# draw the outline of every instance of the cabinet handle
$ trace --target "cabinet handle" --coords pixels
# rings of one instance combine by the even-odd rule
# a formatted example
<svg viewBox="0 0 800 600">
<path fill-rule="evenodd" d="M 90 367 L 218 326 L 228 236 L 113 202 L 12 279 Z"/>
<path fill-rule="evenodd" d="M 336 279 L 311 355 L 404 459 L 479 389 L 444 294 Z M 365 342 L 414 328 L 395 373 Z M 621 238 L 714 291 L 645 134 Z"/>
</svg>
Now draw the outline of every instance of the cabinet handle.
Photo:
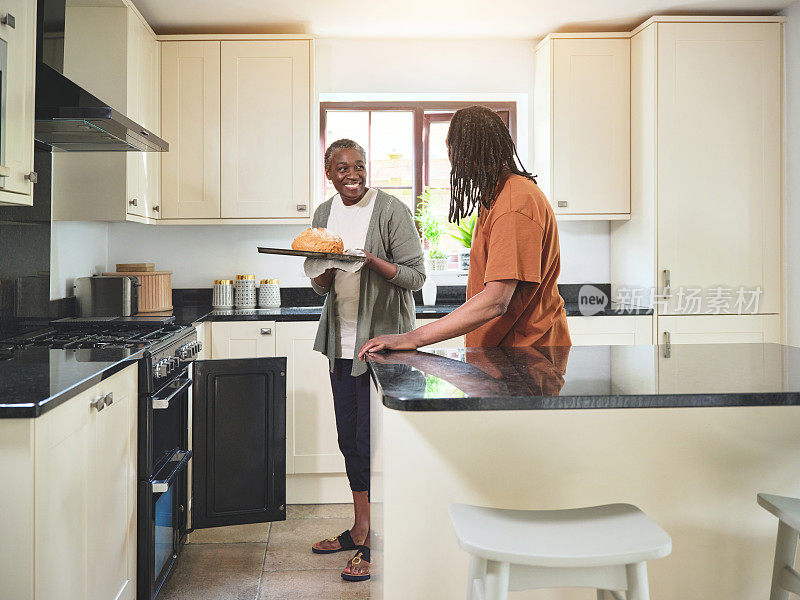
<svg viewBox="0 0 800 600">
<path fill-rule="evenodd" d="M 159 206 L 153 206 L 152 208 L 153 212 L 159 212 L 160 209 Z"/>
<path fill-rule="evenodd" d="M 665 299 L 671 297 L 671 275 L 669 269 L 664 269 L 663 272 L 664 279 L 663 296 Z"/>
<path fill-rule="evenodd" d="M 272 333 L 272 329 L 270 328 L 261 328 L 261 335 L 271 335 Z"/>
<path fill-rule="evenodd" d="M 568 206 L 568 202 L 566 201 L 561 200 L 557 202 L 557 205 L 559 208 Z"/>
<path fill-rule="evenodd" d="M 15 18 L 11 13 L 7 13 L 6 15 L 1 18 L 0 19 L 0 23 L 1 23 L 8 26 L 12 28 L 15 28 Z"/>
<path fill-rule="evenodd" d="M 133 206 L 137 206 L 138 204 L 138 199 L 134 198 L 130 200 L 129 201 L 129 205 Z"/>
<path fill-rule="evenodd" d="M 29 180 L 32 184 L 38 183 L 38 173 L 34 171 L 33 171 L 25 175 L 25 179 Z"/>
<path fill-rule="evenodd" d="M 305 212 L 307 209 L 307 205 L 299 204 L 296 207 L 298 212 Z"/>
<path fill-rule="evenodd" d="M 113 392 L 107 394 L 103 399 L 105 406 L 110 406 L 114 401 L 113 396 Z"/>
<path fill-rule="evenodd" d="M 671 358 L 671 336 L 669 331 L 663 331 L 664 343 L 664 358 Z"/>
<path fill-rule="evenodd" d="M 98 412 L 104 409 L 105 407 L 104 397 L 101 397 L 94 400 L 90 401 L 90 407 L 96 409 Z"/>
</svg>

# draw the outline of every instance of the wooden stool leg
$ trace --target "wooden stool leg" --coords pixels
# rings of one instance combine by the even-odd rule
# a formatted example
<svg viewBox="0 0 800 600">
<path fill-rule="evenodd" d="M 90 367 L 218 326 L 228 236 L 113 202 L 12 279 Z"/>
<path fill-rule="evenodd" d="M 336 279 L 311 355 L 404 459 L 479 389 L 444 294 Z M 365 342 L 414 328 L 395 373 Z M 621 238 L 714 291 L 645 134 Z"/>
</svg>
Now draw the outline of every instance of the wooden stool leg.
<svg viewBox="0 0 800 600">
<path fill-rule="evenodd" d="M 484 580 L 485 600 L 508 600 L 508 592 L 510 565 L 505 562 L 487 561 L 486 570 L 486 574 Z"/>
<path fill-rule="evenodd" d="M 474 555 L 470 555 L 470 561 L 468 579 L 468 586 L 466 600 L 480 600 L 478 596 L 476 599 L 474 592 L 476 579 L 481 580 L 479 585 L 483 585 L 482 581 L 486 574 L 486 560 Z"/>
<path fill-rule="evenodd" d="M 782 575 L 785 567 L 793 567 L 798 540 L 798 532 L 789 527 L 785 522 L 779 521 L 773 570 L 770 596 L 770 600 L 789 600 L 790 597 L 789 592 L 783 589 L 780 584 Z"/>
<path fill-rule="evenodd" d="M 628 587 L 626 596 L 627 600 L 650 600 L 646 563 L 643 562 L 626 565 L 626 571 Z"/>
</svg>

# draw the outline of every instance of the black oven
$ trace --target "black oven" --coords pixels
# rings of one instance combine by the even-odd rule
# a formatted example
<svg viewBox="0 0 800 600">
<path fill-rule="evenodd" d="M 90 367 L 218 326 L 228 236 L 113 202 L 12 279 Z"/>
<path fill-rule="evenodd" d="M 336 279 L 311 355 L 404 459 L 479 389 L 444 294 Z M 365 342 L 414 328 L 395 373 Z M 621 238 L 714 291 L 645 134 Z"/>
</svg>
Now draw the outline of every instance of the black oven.
<svg viewBox="0 0 800 600">
<path fill-rule="evenodd" d="M 180 358 L 181 350 L 196 344 L 194 329 L 190 335 L 154 353 L 145 353 L 140 371 L 138 471 L 137 598 L 144 600 L 154 600 L 176 564 L 187 532 L 188 478 L 188 466 L 192 457 L 189 435 L 189 421 L 192 380 L 192 361 L 194 353 L 186 353 Z"/>
</svg>

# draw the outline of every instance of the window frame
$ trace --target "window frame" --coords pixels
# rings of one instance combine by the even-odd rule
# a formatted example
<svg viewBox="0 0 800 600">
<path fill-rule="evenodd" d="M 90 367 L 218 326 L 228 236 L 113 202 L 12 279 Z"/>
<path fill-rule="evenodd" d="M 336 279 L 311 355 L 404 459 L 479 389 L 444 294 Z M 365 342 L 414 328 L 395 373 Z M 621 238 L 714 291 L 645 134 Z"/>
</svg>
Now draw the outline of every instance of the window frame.
<svg viewBox="0 0 800 600">
<path fill-rule="evenodd" d="M 513 142 L 517 144 L 517 104 L 515 100 L 486 102 L 476 101 L 388 101 L 320 102 L 320 156 L 324 158 L 326 146 L 327 111 L 397 111 L 413 113 L 413 140 L 414 146 L 412 192 L 414 205 L 413 210 L 416 214 L 418 199 L 428 181 L 428 134 L 430 122 L 436 120 L 444 120 L 439 115 L 447 115 L 447 121 L 456 110 L 478 104 L 485 106 L 499 113 L 507 113 L 507 123 Z M 323 164 L 323 176 L 318 183 L 321 199 L 325 197 L 324 168 Z M 369 117 L 371 137 L 371 113 Z"/>
</svg>

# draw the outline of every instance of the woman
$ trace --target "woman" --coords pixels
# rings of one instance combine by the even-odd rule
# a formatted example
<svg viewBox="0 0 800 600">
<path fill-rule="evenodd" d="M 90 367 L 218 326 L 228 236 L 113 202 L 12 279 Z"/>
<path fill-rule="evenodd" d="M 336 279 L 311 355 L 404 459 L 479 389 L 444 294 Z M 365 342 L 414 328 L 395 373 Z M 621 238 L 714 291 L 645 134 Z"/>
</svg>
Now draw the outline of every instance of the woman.
<svg viewBox="0 0 800 600">
<path fill-rule="evenodd" d="M 571 346 L 563 300 L 557 290 L 557 279 L 560 272 L 560 255 L 557 226 L 552 208 L 530 174 L 522 166 L 509 131 L 498 115 L 486 107 L 472 106 L 455 112 L 448 132 L 447 143 L 451 165 L 451 189 L 450 220 L 454 222 L 467 216 L 477 209 L 478 215 L 472 241 L 466 303 L 447 316 L 406 334 L 378 336 L 361 347 L 359 355 L 362 359 L 369 351 L 414 349 L 465 334 L 467 346 Z"/>
<path fill-rule="evenodd" d="M 332 143 L 325 153 L 324 164 L 326 175 L 338 193 L 319 207 L 314 214 L 313 227 L 324 227 L 342 237 L 345 248 L 365 249 L 366 261 L 358 273 L 330 269 L 312 280 L 312 286 L 320 295 L 327 295 L 314 347 L 329 358 L 339 446 L 345 460 L 346 470 L 353 496 L 355 517 L 353 528 L 335 537 L 317 543 L 311 548 L 315 553 L 326 554 L 347 550 L 358 550 L 341 575 L 347 581 L 361 581 L 369 578 L 369 547 L 370 513 L 369 498 L 370 466 L 369 379 L 365 363 L 356 360 L 356 352 L 370 337 L 408 332 L 414 328 L 414 304 L 412 292 L 421 288 L 425 280 L 424 263 L 421 245 L 410 210 L 398 199 L 375 188 L 366 188 L 367 169 L 365 153 L 362 147 L 351 140 L 342 139 Z"/>
</svg>

